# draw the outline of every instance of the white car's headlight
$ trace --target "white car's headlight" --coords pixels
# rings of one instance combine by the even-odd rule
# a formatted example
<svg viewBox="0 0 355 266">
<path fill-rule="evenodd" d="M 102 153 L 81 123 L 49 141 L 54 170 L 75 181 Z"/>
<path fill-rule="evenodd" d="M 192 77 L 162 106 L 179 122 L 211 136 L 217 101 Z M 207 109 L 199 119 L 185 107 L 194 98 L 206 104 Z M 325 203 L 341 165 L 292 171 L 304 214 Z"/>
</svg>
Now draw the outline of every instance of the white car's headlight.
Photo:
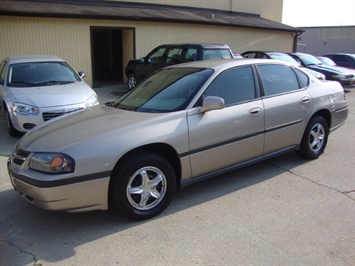
<svg viewBox="0 0 355 266">
<path fill-rule="evenodd" d="M 28 114 L 32 114 L 37 115 L 39 112 L 39 108 L 38 108 L 34 106 L 29 105 L 21 103 L 13 103 L 12 107 L 13 111 L 19 113 L 27 115 Z"/>
<path fill-rule="evenodd" d="M 63 154 L 49 153 L 35 153 L 31 158 L 29 164 L 29 168 L 35 170 L 42 172 L 54 174 L 70 173 L 74 171 L 74 165 L 75 167 L 74 159 L 68 156 Z"/>
<path fill-rule="evenodd" d="M 85 103 L 85 108 L 91 107 L 99 104 L 97 97 L 97 95 L 92 95 Z"/>
<path fill-rule="evenodd" d="M 332 77 L 335 78 L 342 79 L 347 77 L 343 74 L 333 74 Z"/>
</svg>

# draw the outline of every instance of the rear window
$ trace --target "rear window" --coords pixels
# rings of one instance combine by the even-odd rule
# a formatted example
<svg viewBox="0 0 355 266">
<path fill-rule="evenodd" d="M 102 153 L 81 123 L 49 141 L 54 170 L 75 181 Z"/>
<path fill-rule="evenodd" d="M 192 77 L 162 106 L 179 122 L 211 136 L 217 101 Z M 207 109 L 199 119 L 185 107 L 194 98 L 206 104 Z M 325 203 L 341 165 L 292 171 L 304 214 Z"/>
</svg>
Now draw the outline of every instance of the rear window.
<svg viewBox="0 0 355 266">
<path fill-rule="evenodd" d="M 231 53 L 229 49 L 205 49 L 207 50 L 203 50 L 203 58 L 204 60 L 215 59 L 228 59 L 233 58 Z"/>
</svg>

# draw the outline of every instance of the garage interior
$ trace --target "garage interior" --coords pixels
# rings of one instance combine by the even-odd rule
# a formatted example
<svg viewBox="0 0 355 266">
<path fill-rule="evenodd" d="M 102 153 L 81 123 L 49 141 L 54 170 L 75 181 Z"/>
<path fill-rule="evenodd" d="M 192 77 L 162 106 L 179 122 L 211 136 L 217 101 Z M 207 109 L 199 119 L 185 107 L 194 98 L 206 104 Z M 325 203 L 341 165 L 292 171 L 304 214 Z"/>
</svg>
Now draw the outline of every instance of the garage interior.
<svg viewBox="0 0 355 266">
<path fill-rule="evenodd" d="M 125 66 L 124 61 L 124 51 L 126 56 L 131 51 L 133 52 L 134 41 L 133 43 L 134 29 L 129 29 L 101 27 L 91 27 L 91 47 L 92 59 L 93 81 L 93 87 L 99 87 L 103 85 L 110 85 L 125 82 L 124 71 Z"/>
</svg>

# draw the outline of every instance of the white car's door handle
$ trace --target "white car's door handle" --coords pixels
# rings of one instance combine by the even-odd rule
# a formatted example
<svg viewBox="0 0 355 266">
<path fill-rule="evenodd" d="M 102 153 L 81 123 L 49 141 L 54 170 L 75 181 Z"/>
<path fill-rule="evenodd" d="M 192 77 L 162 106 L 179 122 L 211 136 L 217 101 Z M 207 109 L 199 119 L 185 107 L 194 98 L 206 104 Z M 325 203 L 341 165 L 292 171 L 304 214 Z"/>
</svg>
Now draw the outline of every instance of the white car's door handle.
<svg viewBox="0 0 355 266">
<path fill-rule="evenodd" d="M 305 96 L 301 98 L 301 102 L 304 103 L 309 103 L 310 101 L 310 97 L 309 96 Z"/>
<path fill-rule="evenodd" d="M 262 112 L 262 108 L 258 107 L 255 107 L 251 109 L 250 108 L 249 113 L 250 115 L 255 116 L 260 115 Z"/>
</svg>

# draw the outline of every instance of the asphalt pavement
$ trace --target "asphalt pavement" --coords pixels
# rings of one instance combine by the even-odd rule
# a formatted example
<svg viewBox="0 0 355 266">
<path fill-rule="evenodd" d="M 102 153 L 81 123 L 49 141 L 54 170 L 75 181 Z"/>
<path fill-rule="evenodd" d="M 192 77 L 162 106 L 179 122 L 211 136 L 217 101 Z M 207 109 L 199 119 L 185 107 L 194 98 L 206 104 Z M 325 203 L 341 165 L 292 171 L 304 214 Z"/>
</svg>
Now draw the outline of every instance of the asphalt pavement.
<svg viewBox="0 0 355 266">
<path fill-rule="evenodd" d="M 355 156 L 355 87 L 347 90 L 347 99 L 350 105 L 350 111 L 347 123 L 330 135 L 325 153 L 318 160 L 306 161 L 291 153 L 196 184 L 179 191 L 168 208 L 159 216 L 149 220 L 139 222 L 133 221 L 111 211 L 100 211 L 73 214 L 47 211 L 38 208 L 25 201 L 12 187 L 7 173 L 6 164 L 7 158 L 18 138 L 9 137 L 5 128 L 5 116 L 0 112 L 0 265 L 185 265 L 355 265 L 355 176 L 354 172 Z M 125 91 L 125 86 L 96 88 L 100 102 L 112 101 Z"/>
</svg>

